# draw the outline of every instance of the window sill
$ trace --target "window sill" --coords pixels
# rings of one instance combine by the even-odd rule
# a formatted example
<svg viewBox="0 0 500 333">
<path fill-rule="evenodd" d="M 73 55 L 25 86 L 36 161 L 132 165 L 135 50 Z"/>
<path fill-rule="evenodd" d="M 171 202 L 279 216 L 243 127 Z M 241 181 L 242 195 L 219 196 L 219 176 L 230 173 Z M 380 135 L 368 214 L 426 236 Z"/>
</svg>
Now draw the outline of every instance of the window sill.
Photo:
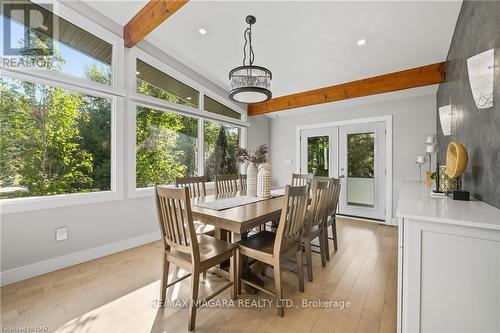
<svg viewBox="0 0 500 333">
<path fill-rule="evenodd" d="M 123 194 L 112 191 L 101 191 L 103 192 L 83 193 L 65 194 L 50 196 L 5 199 L 0 201 L 0 211 L 2 215 L 29 211 L 54 208 L 80 205 L 103 202 L 123 199 Z"/>
<path fill-rule="evenodd" d="M 130 198 L 154 197 L 154 188 L 152 185 L 151 187 L 139 188 L 134 189 L 130 191 L 129 195 L 129 199 Z M 206 182 L 205 185 L 207 193 L 207 195 L 212 194 L 215 192 L 215 182 Z M 166 186 L 168 186 L 175 187 L 174 183 L 169 185 Z"/>
</svg>

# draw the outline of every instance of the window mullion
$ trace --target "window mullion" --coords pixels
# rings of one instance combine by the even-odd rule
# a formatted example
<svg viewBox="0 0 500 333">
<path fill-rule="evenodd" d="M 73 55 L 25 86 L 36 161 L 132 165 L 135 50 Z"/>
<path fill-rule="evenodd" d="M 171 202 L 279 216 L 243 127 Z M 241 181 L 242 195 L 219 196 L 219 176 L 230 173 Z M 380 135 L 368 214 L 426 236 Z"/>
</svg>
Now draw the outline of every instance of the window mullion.
<svg viewBox="0 0 500 333">
<path fill-rule="evenodd" d="M 198 175 L 204 175 L 205 171 L 205 167 L 204 165 L 205 161 L 204 156 L 204 121 L 201 117 L 198 120 Z M 199 103 L 198 103 L 200 111 L 203 112 L 204 110 L 204 92 L 200 90 L 199 95 Z"/>
</svg>

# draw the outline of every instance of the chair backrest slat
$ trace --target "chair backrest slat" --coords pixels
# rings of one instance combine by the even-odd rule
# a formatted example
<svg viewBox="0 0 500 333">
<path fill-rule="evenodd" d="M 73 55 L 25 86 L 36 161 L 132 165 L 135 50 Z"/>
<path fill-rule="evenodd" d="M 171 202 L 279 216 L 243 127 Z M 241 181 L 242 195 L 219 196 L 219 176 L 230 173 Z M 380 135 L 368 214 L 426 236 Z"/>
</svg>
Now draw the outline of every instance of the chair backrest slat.
<svg viewBox="0 0 500 333">
<path fill-rule="evenodd" d="M 274 253 L 279 253 L 283 250 L 287 250 L 287 245 L 293 243 L 300 242 L 305 221 L 308 198 L 308 185 L 300 186 L 293 186 L 287 185 L 285 191 L 284 202 L 279 224 L 276 235 L 276 238 L 274 246 Z"/>
<path fill-rule="evenodd" d="M 329 180 L 319 180 L 315 179 L 312 184 L 311 193 L 311 203 L 310 207 L 308 211 L 307 222 L 307 228 L 317 225 L 321 223 L 326 219 L 330 202 L 330 198 L 329 194 L 331 189 Z"/>
<path fill-rule="evenodd" d="M 188 187 L 189 189 L 189 194 L 191 198 L 206 196 L 206 187 L 205 185 L 206 181 L 205 177 L 201 176 L 198 177 L 180 177 L 176 178 L 176 184 L 175 182 L 176 187 Z"/>
<path fill-rule="evenodd" d="M 199 260 L 199 255 L 198 242 L 196 237 L 190 204 L 189 191 L 189 187 L 177 188 L 169 188 L 157 185 L 155 188 L 155 196 L 158 218 L 164 241 L 165 249 L 172 248 L 179 251 L 191 254 L 193 260 Z"/>
<path fill-rule="evenodd" d="M 332 178 L 330 178 L 329 181 L 330 183 L 329 188 L 329 192 L 328 197 L 329 195 L 328 211 L 327 215 L 330 216 L 335 216 L 337 210 L 340 193 L 341 188 L 341 184 L 340 179 Z"/>
<path fill-rule="evenodd" d="M 314 178 L 312 174 L 299 174 L 293 173 L 292 176 L 292 186 L 299 186 L 310 185 L 313 179 Z"/>
<path fill-rule="evenodd" d="M 236 175 L 219 175 L 215 177 L 216 193 L 217 194 L 226 194 L 233 193 L 237 192 L 237 184 L 238 176 Z"/>
</svg>

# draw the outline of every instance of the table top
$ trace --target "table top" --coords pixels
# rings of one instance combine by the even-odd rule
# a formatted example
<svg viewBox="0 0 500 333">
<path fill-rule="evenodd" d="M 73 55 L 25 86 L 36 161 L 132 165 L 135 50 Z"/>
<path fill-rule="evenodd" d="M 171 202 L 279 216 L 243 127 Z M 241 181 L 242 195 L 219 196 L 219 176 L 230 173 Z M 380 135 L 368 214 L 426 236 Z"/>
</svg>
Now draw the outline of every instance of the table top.
<svg viewBox="0 0 500 333">
<path fill-rule="evenodd" d="M 217 195 L 208 195 L 203 197 L 193 198 L 191 206 L 193 218 L 198 221 L 240 234 L 271 220 L 279 218 L 283 203 L 283 196 L 275 197 L 256 202 L 218 211 L 216 210 L 197 206 L 196 203 L 214 201 L 220 199 L 245 195 L 239 192 L 233 194 Z"/>
<path fill-rule="evenodd" d="M 428 189 L 426 189 L 422 183 L 410 182 L 404 182 L 401 186 L 397 212 L 396 215 L 399 218 L 405 218 L 432 222 L 443 223 L 474 227 L 488 229 L 500 230 L 500 209 L 494 207 L 471 197 L 471 201 L 456 201 L 449 197 L 441 197 L 436 198 L 431 196 Z"/>
</svg>

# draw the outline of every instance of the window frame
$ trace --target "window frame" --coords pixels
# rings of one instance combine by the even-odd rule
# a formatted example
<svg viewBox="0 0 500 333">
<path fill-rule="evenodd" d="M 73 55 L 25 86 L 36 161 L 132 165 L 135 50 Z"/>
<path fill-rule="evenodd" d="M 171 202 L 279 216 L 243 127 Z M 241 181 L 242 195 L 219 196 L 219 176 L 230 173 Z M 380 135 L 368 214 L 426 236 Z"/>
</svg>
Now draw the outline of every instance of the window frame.
<svg viewBox="0 0 500 333">
<path fill-rule="evenodd" d="M 198 119 L 198 169 L 200 174 L 204 174 L 204 120 L 240 127 L 241 131 L 240 138 L 240 147 L 247 147 L 247 110 L 240 105 L 228 101 L 226 96 L 212 90 L 144 50 L 139 46 L 129 49 L 124 47 L 123 38 L 110 30 L 72 9 L 60 0 L 53 0 L 53 13 L 112 45 L 112 85 L 107 85 L 59 72 L 39 70 L 26 70 L 4 67 L 0 57 L 0 74 L 13 78 L 70 90 L 98 97 L 111 98 L 112 105 L 111 116 L 111 189 L 107 191 L 62 194 L 49 196 L 39 196 L 5 199 L 0 200 L 1 215 L 19 212 L 104 202 L 129 198 L 148 197 L 153 196 L 153 187 L 136 189 L 136 118 L 136 105 L 153 108 L 157 110 L 176 113 Z M 136 64 L 137 58 L 198 91 L 199 101 L 197 108 L 173 103 L 157 98 L 140 94 L 136 90 Z M 204 111 L 204 99 L 205 95 L 241 114 L 241 120 Z M 36 4 L 43 5 L 47 1 L 41 0 L 31 0 Z M 213 188 L 215 183 L 209 182 L 206 188 Z"/>
<path fill-rule="evenodd" d="M 112 60 L 111 65 L 113 82 L 111 86 L 76 77 L 65 73 L 39 70 L 22 70 L 5 67 L 0 62 L 0 74 L 11 78 L 34 83 L 47 85 L 89 95 L 111 99 L 111 161 L 110 190 L 94 192 L 72 193 L 44 196 L 39 196 L 5 199 L 0 200 L 0 207 L 2 214 L 6 214 L 20 212 L 52 208 L 119 200 L 124 198 L 124 190 L 123 177 L 124 173 L 123 164 L 124 141 L 123 136 L 124 112 L 119 110 L 124 110 L 126 91 L 124 87 L 124 77 L 123 73 L 124 63 L 124 52 L 123 39 L 74 11 L 59 1 L 54 1 L 53 13 L 59 16 L 112 45 Z M 37 4 L 43 3 L 43 1 L 36 0 L 32 1 Z"/>
<path fill-rule="evenodd" d="M 127 138 L 126 164 L 127 166 L 127 196 L 131 198 L 151 197 L 154 194 L 153 187 L 136 188 L 136 110 L 137 106 L 152 108 L 156 110 L 167 112 L 171 112 L 198 119 L 198 133 L 197 148 L 199 152 L 198 157 L 198 175 L 204 175 L 204 120 L 211 121 L 238 127 L 241 129 L 240 138 L 240 147 L 246 147 L 246 137 L 247 133 L 246 129 L 249 125 L 247 121 L 247 113 L 245 109 L 235 103 L 230 103 L 217 93 L 209 89 L 150 54 L 138 47 L 127 50 L 126 54 L 128 91 L 127 128 L 126 132 Z M 137 93 L 137 79 L 136 68 L 137 58 L 143 61 L 184 84 L 189 86 L 199 92 L 199 100 L 197 108 L 170 102 L 162 99 Z M 205 95 L 241 114 L 241 120 L 212 113 L 204 110 L 204 97 Z M 214 182 L 207 182 L 207 189 L 214 189 Z"/>
</svg>

